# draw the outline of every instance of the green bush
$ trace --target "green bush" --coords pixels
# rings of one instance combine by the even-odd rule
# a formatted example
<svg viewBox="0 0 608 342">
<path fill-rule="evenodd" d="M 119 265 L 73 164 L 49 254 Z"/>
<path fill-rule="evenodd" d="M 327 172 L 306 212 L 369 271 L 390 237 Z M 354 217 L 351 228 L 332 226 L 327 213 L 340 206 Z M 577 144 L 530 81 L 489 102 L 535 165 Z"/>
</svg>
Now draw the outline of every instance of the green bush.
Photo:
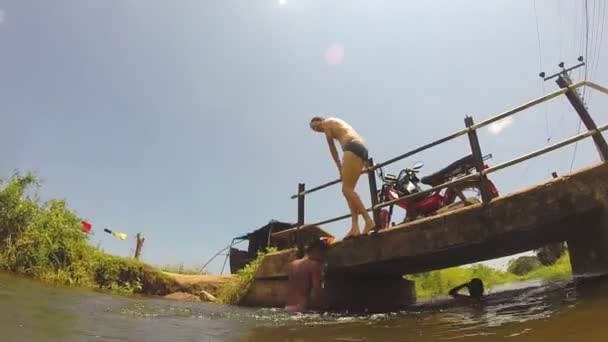
<svg viewBox="0 0 608 342">
<path fill-rule="evenodd" d="M 53 199 L 42 204 L 37 195 L 27 195 L 33 186 L 39 186 L 39 181 L 31 174 L 21 175 L 16 173 L 10 180 L 0 183 L 5 186 L 0 189 L 0 268 L 49 282 L 71 285 L 92 286 L 116 291 L 164 295 L 176 289 L 177 283 L 159 271 L 136 260 L 107 255 L 88 243 L 88 235 L 82 232 L 81 218 L 68 209 L 64 200 Z"/>
<path fill-rule="evenodd" d="M 523 256 L 516 259 L 514 259 L 509 262 L 507 271 L 510 273 L 521 276 L 527 274 L 532 271 L 536 269 L 541 267 L 542 265 L 539 259 L 535 256 Z"/>
<path fill-rule="evenodd" d="M 569 253 L 565 252 L 555 263 L 549 266 L 542 266 L 519 278 L 522 280 L 538 279 L 551 280 L 563 280 L 571 278 L 572 271 L 570 262 Z"/>
<path fill-rule="evenodd" d="M 276 248 L 270 247 L 264 252 L 258 252 L 257 257 L 243 268 L 238 271 L 235 276 L 221 287 L 217 296 L 218 302 L 226 304 L 237 304 L 246 293 L 252 283 L 253 283 L 255 275 L 264 258 L 267 254 L 276 252 Z"/>
<path fill-rule="evenodd" d="M 93 267 L 93 273 L 94 281 L 100 288 L 114 290 L 121 292 L 125 292 L 142 293 L 156 295 L 165 295 L 179 290 L 178 284 L 170 277 L 160 271 L 134 259 L 118 257 L 98 252 L 96 254 L 96 260 Z"/>
<path fill-rule="evenodd" d="M 538 259 L 543 266 L 548 266 L 552 265 L 557 262 L 562 255 L 566 252 L 566 247 L 564 243 L 560 242 L 561 243 L 556 243 L 544 246 L 536 250 L 536 255 Z"/>
</svg>

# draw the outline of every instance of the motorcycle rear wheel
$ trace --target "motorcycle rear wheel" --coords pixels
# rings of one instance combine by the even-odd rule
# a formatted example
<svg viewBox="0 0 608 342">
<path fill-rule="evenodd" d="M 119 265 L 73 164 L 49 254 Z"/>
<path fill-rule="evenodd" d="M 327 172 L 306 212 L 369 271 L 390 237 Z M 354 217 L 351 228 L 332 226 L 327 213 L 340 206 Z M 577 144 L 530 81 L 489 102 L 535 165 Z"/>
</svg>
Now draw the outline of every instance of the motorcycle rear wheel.
<svg viewBox="0 0 608 342">
<path fill-rule="evenodd" d="M 466 206 L 474 204 L 482 203 L 481 189 L 477 182 L 471 181 L 452 187 L 453 192 L 450 196 L 446 201 L 444 206 L 437 211 L 445 212 L 442 208 L 449 207 L 453 207 L 454 204 L 461 203 L 459 207 Z M 455 192 L 459 191 L 466 197 L 464 202 Z"/>
</svg>

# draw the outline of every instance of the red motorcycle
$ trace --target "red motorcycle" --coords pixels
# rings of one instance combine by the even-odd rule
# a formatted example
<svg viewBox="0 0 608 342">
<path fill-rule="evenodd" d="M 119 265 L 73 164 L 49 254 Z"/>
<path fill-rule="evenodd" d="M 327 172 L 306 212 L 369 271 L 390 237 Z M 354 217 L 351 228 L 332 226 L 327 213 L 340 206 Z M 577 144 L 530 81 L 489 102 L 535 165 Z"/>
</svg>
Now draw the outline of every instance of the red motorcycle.
<svg viewBox="0 0 608 342">
<path fill-rule="evenodd" d="M 481 190 L 477 181 L 472 180 L 423 195 L 399 201 L 380 211 L 380 219 L 379 230 L 388 227 L 393 213 L 393 209 L 395 204 L 407 211 L 402 223 L 409 222 L 422 217 L 426 217 L 480 202 Z M 464 177 L 476 171 L 472 154 L 456 161 L 442 169 L 432 174 L 418 179 L 417 174 L 424 164 L 420 162 L 415 163 L 412 167 L 401 170 L 398 176 L 384 173 L 382 168 L 377 169 L 378 175 L 383 183 L 378 193 L 379 204 L 423 191 L 419 184 L 422 183 L 434 187 L 453 180 Z M 499 196 L 497 189 L 493 183 L 488 178 L 487 185 L 488 191 L 493 199 Z M 464 195 L 464 191 L 472 191 L 476 193 L 476 197 L 468 197 Z M 484 161 L 491 158 L 491 154 L 483 157 Z M 484 169 L 489 167 L 484 164 Z M 460 202 L 455 201 L 460 198 Z"/>
</svg>

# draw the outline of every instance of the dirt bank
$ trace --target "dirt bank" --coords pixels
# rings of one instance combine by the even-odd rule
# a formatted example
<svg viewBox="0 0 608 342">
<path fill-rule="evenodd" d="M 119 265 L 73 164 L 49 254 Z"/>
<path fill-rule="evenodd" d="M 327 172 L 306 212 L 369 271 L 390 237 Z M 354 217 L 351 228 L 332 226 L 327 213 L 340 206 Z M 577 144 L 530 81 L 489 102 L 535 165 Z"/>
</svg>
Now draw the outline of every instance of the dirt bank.
<svg viewBox="0 0 608 342">
<path fill-rule="evenodd" d="M 203 301 L 213 301 L 213 297 L 217 296 L 219 289 L 228 281 L 232 278 L 232 275 L 218 275 L 196 274 L 190 275 L 167 272 L 162 272 L 165 274 L 175 280 L 177 284 L 181 287 L 181 292 L 191 294 L 199 297 Z M 178 300 L 192 300 L 192 297 L 173 293 L 164 297 L 166 298 Z"/>
</svg>

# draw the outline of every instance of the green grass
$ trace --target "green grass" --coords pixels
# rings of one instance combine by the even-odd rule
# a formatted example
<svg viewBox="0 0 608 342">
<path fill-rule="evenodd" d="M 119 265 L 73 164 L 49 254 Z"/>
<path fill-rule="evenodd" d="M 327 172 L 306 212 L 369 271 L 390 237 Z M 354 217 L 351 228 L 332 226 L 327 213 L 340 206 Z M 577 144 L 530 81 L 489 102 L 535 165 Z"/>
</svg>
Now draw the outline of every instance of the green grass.
<svg viewBox="0 0 608 342">
<path fill-rule="evenodd" d="M 175 291 L 178 287 L 175 281 L 157 269 L 136 260 L 108 255 L 88 243 L 88 235 L 82 232 L 81 218 L 68 208 L 65 200 L 53 199 L 46 202 L 41 202 L 35 190 L 40 186 L 38 179 L 31 174 L 22 175 L 18 173 L 6 181 L 0 181 L 0 269 L 38 279 L 50 283 L 98 288 L 125 293 L 138 293 L 162 295 Z"/>
<path fill-rule="evenodd" d="M 546 280 L 561 280 L 570 279 L 572 271 L 570 261 L 569 254 L 566 252 L 557 260 L 555 264 L 548 266 L 542 266 L 520 277 L 521 280 L 541 279 Z"/>
<path fill-rule="evenodd" d="M 200 268 L 188 267 L 184 267 L 183 263 L 182 263 L 178 265 L 166 265 L 159 267 L 158 267 L 161 271 L 179 274 L 189 275 L 198 274 L 204 274 L 208 273 L 204 271 L 200 273 Z"/>
<path fill-rule="evenodd" d="M 426 299 L 438 296 L 444 296 L 448 294 L 449 290 L 474 278 L 480 278 L 483 282 L 487 290 L 497 285 L 518 281 L 522 281 L 535 279 L 550 280 L 557 280 L 568 279 L 571 274 L 570 262 L 568 253 L 565 253 L 556 263 L 550 266 L 541 266 L 524 275 L 518 276 L 514 274 L 494 269 L 484 265 L 477 265 L 473 267 L 456 267 L 406 276 L 406 278 L 415 282 L 417 297 L 422 299 Z"/>
<path fill-rule="evenodd" d="M 219 291 L 217 296 L 218 302 L 226 304 L 237 304 L 246 293 L 250 285 L 254 282 L 254 277 L 266 254 L 276 252 L 276 248 L 269 247 L 266 252 L 258 252 L 256 259 L 249 263 L 235 274 L 233 278 L 228 281 Z"/>
</svg>

